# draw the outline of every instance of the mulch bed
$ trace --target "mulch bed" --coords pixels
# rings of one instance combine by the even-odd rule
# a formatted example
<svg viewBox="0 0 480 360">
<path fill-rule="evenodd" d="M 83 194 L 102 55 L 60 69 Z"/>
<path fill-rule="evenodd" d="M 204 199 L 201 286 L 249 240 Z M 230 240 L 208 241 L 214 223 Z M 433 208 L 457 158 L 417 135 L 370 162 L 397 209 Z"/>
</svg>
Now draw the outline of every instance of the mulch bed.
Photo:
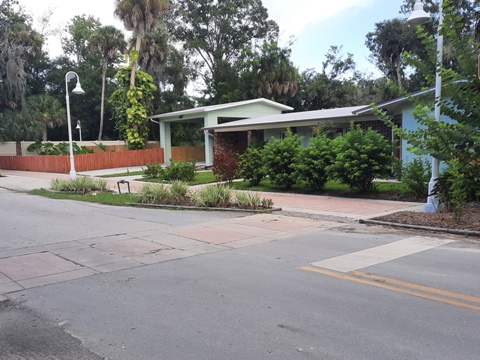
<svg viewBox="0 0 480 360">
<path fill-rule="evenodd" d="M 474 203 L 472 204 L 467 204 L 464 209 L 458 220 L 454 218 L 454 214 L 445 212 L 431 213 L 404 211 L 376 218 L 372 220 L 382 221 L 401 224 L 416 225 L 424 226 L 428 227 L 459 230 L 480 231 L 480 203 Z"/>
</svg>

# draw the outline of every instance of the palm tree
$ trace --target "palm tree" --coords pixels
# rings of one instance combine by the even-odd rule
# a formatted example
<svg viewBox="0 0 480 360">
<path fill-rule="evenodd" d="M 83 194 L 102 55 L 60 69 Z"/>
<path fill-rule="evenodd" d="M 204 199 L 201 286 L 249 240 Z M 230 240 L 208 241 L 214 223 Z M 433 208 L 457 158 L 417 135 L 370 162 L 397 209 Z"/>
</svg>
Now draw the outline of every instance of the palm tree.
<svg viewBox="0 0 480 360">
<path fill-rule="evenodd" d="M 138 64 L 140 69 L 150 74 L 154 79 L 155 84 L 158 85 L 163 71 L 163 68 L 168 59 L 169 49 L 167 41 L 167 34 L 163 25 L 159 25 L 153 32 L 146 33 L 142 39 L 139 53 Z M 129 45 L 130 49 L 135 48 L 135 39 L 132 38 Z"/>
<path fill-rule="evenodd" d="M 141 49 L 141 42 L 146 33 L 153 31 L 157 28 L 162 12 L 166 9 L 169 3 L 169 0 L 116 0 L 114 15 L 122 21 L 123 21 L 125 28 L 130 31 L 134 31 L 136 35 L 136 44 L 135 48 L 138 53 Z M 134 87 L 135 83 L 136 59 L 133 59 L 130 81 L 130 85 Z"/>
<path fill-rule="evenodd" d="M 42 141 L 47 141 L 47 128 L 53 129 L 66 123 L 66 112 L 58 99 L 46 94 L 30 96 L 26 101 L 26 103 L 22 112 L 24 116 L 28 117 L 33 121 L 40 124 L 42 129 Z"/>
<path fill-rule="evenodd" d="M 124 34 L 119 30 L 112 26 L 104 26 L 95 31 L 90 38 L 90 47 L 93 51 L 97 51 L 101 55 L 102 75 L 102 84 L 101 105 L 100 124 L 99 128 L 98 141 L 102 140 L 103 127 L 104 121 L 104 112 L 105 90 L 106 74 L 109 65 L 115 62 L 115 61 L 121 53 L 125 51 L 126 45 Z"/>
<path fill-rule="evenodd" d="M 16 156 L 22 156 L 22 152 L 21 141 L 36 140 L 40 138 L 42 130 L 41 124 L 31 119 L 29 115 L 24 112 L 13 111 L 9 110 L 4 112 L 4 116 L 2 120 L 0 138 L 4 141 L 16 141 Z"/>
</svg>

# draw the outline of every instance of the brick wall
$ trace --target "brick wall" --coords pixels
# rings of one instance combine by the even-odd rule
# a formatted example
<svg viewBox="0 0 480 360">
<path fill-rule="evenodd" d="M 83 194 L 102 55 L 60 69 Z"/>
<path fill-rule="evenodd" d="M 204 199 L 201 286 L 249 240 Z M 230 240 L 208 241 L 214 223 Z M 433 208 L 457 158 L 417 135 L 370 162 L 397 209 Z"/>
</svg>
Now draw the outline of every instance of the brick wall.
<svg viewBox="0 0 480 360">
<path fill-rule="evenodd" d="M 214 154 L 218 152 L 224 152 L 230 150 L 232 150 L 238 153 L 243 153 L 247 146 L 247 132 L 214 132 Z"/>
</svg>

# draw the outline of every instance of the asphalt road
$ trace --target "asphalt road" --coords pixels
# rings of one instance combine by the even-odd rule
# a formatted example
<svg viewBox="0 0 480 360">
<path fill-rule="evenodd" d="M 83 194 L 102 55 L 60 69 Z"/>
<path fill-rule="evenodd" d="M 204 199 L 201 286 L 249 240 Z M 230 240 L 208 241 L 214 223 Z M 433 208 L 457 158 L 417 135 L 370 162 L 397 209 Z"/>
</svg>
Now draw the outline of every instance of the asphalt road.
<svg viewBox="0 0 480 360">
<path fill-rule="evenodd" d="M 480 352 L 480 261 L 480 249 L 474 241 L 428 234 L 444 244 L 397 258 L 388 245 L 401 244 L 405 241 L 422 242 L 421 234 L 348 224 L 339 227 L 313 231 L 240 248 L 234 248 L 42 286 L 8 294 L 0 307 L 0 359 L 176 359 L 286 359 L 478 359 Z M 0 251 L 80 239 L 218 221 L 246 215 L 229 213 L 168 211 L 109 207 L 83 203 L 56 201 L 0 190 L 0 218 L 2 223 Z M 344 273 L 311 265 L 313 263 L 355 253 L 364 255 L 370 265 Z M 382 262 L 369 253 L 370 249 L 382 250 Z M 401 251 L 409 251 L 408 246 L 402 245 Z"/>
</svg>

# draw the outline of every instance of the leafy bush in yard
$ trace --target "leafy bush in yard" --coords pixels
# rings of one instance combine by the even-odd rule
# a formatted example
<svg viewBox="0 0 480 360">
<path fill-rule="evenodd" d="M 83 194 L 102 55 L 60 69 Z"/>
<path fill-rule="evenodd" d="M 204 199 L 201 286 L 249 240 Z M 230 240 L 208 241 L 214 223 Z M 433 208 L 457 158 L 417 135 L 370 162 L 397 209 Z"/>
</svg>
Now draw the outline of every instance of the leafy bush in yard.
<svg viewBox="0 0 480 360">
<path fill-rule="evenodd" d="M 213 168 L 212 170 L 215 175 L 216 179 L 220 181 L 227 181 L 231 182 L 236 178 L 238 170 L 239 165 L 238 163 L 239 159 L 237 153 L 231 150 L 220 152 L 215 152 L 213 163 Z"/>
<path fill-rule="evenodd" d="M 178 180 L 188 182 L 194 179 L 197 172 L 196 166 L 196 160 L 191 160 L 189 161 L 171 161 L 169 165 L 166 166 L 166 168 L 161 170 L 159 174 L 160 177 L 163 177 L 164 180 L 170 180 L 168 181 Z"/>
<path fill-rule="evenodd" d="M 464 205 L 468 202 L 478 201 L 480 197 L 480 164 L 476 162 L 472 162 L 467 164 L 462 164 L 457 160 L 451 160 L 447 162 L 448 165 L 446 171 L 439 177 L 433 190 L 433 194 L 438 196 L 439 202 L 444 205 L 447 211 L 453 211 L 455 219 L 459 220 L 463 212 Z"/>
<path fill-rule="evenodd" d="M 245 152 L 239 156 L 239 170 L 238 175 L 246 181 L 252 186 L 258 185 L 265 176 L 264 162 L 263 157 L 263 150 L 265 143 L 263 142 L 259 143 L 259 142 L 251 143 L 247 148 Z"/>
<path fill-rule="evenodd" d="M 428 196 L 428 185 L 431 175 L 431 163 L 427 160 L 423 160 L 418 158 L 414 158 L 412 162 L 405 164 L 402 168 L 402 175 L 401 179 L 402 183 L 406 186 L 407 190 L 412 193 L 419 198 Z"/>
<path fill-rule="evenodd" d="M 157 178 L 159 177 L 162 170 L 161 164 L 159 163 L 148 163 L 150 164 L 146 164 L 146 168 L 144 170 L 142 167 L 143 173 L 144 171 L 143 177 L 150 178 Z"/>
<path fill-rule="evenodd" d="M 359 125 L 355 126 L 352 122 L 350 129 L 344 137 L 337 137 L 332 142 L 332 146 L 333 150 L 336 155 L 332 165 L 328 166 L 327 170 L 330 176 L 349 186 L 353 190 L 364 192 L 375 190 L 373 182 L 374 178 L 387 178 L 390 174 L 394 158 L 392 154 L 392 144 L 385 137 L 373 130 L 363 131 Z"/>
<path fill-rule="evenodd" d="M 290 189 L 296 183 L 295 174 L 295 159 L 302 148 L 301 145 L 301 139 L 295 134 L 293 134 L 289 128 L 284 139 L 278 139 L 272 138 L 271 142 L 270 142 L 265 145 L 264 152 L 265 170 L 270 179 L 272 185 L 279 188 Z"/>
<path fill-rule="evenodd" d="M 223 184 L 215 185 L 206 186 L 196 191 L 191 195 L 191 199 L 196 206 L 203 206 L 207 207 L 220 206 L 224 206 L 229 204 L 232 196 L 232 192 L 231 188 L 227 185 Z"/>
<path fill-rule="evenodd" d="M 318 134 L 310 140 L 310 147 L 299 149 L 295 162 L 295 172 L 297 176 L 297 181 L 300 186 L 315 190 L 322 190 L 328 180 L 327 167 L 332 164 L 334 155 L 332 151 L 332 140 L 328 138 L 326 134 Z"/>
<path fill-rule="evenodd" d="M 38 140 L 34 143 L 30 144 L 27 148 L 27 152 L 36 152 L 40 155 L 69 155 L 69 143 L 62 142 L 56 145 L 50 142 L 43 142 Z M 79 146 L 76 142 L 72 142 L 72 149 L 74 154 L 88 154 L 93 152 L 93 151 L 84 146 Z"/>
<path fill-rule="evenodd" d="M 59 191 L 82 192 L 84 193 L 94 191 L 106 191 L 108 188 L 107 181 L 103 179 L 93 178 L 85 176 L 80 176 L 73 180 L 52 179 L 51 184 L 52 190 Z"/>
</svg>

